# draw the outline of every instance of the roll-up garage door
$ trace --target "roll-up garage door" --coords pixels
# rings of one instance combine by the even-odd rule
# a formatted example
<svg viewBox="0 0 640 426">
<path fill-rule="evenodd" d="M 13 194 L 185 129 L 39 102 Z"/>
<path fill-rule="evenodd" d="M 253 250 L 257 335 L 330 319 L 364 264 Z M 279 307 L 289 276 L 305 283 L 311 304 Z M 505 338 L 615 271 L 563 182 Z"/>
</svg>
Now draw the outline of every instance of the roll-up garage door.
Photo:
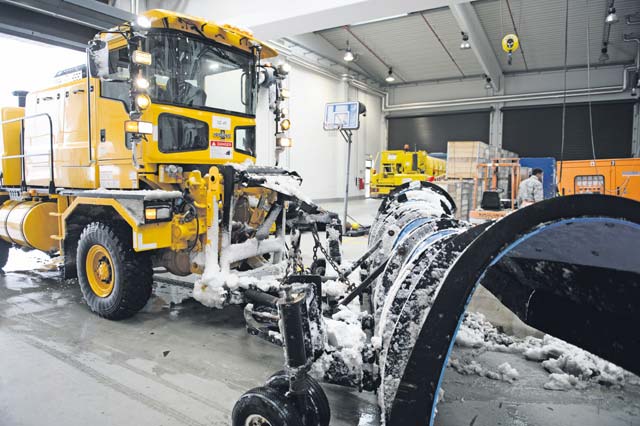
<svg viewBox="0 0 640 426">
<path fill-rule="evenodd" d="M 503 108 L 503 147 L 518 154 L 522 157 L 550 157 L 561 158 L 562 113 L 562 105 L 547 106 Z M 592 104 L 593 132 L 596 158 L 622 158 L 631 156 L 633 109 L 633 102 L 605 102 Z M 590 131 L 589 109 L 588 104 L 567 104 L 566 113 L 564 160 L 581 160 L 593 158 Z"/>
<path fill-rule="evenodd" d="M 424 150 L 430 152 L 447 152 L 447 141 L 478 141 L 489 142 L 490 115 L 491 109 L 461 113 L 452 113 L 438 114 L 410 117 L 388 117 L 388 149 L 402 149 L 406 143 L 413 149 Z"/>
</svg>

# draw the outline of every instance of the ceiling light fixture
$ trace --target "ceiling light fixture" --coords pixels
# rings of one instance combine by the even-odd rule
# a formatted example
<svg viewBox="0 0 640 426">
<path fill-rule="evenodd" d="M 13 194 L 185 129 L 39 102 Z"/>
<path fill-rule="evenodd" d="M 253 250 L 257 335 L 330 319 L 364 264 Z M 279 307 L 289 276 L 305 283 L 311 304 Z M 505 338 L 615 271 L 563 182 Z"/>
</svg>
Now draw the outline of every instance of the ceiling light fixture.
<svg viewBox="0 0 640 426">
<path fill-rule="evenodd" d="M 395 81 L 395 77 L 393 76 L 393 72 L 392 67 L 389 67 L 388 74 L 386 78 L 385 79 L 386 82 L 391 83 Z"/>
<path fill-rule="evenodd" d="M 616 13 L 616 10 L 612 3 L 609 8 L 608 10 L 608 14 L 605 19 L 605 23 L 610 24 L 618 23 L 619 19 Z"/>
<path fill-rule="evenodd" d="M 483 87 L 488 90 L 493 88 L 492 83 L 492 79 L 490 77 L 486 77 L 485 82 L 485 86 Z"/>
<path fill-rule="evenodd" d="M 609 61 L 610 58 L 608 54 L 608 49 L 607 47 L 603 47 L 601 50 L 601 54 L 599 58 L 599 62 L 603 63 Z"/>
<path fill-rule="evenodd" d="M 463 32 L 461 32 L 462 36 L 462 41 L 460 45 L 460 49 L 462 50 L 466 50 L 471 49 L 471 46 L 469 41 L 469 37 L 467 33 Z"/>
<path fill-rule="evenodd" d="M 349 45 L 349 41 L 347 40 L 346 44 L 346 48 L 345 53 L 343 58 L 346 62 L 350 62 L 354 60 L 354 55 Z"/>
</svg>

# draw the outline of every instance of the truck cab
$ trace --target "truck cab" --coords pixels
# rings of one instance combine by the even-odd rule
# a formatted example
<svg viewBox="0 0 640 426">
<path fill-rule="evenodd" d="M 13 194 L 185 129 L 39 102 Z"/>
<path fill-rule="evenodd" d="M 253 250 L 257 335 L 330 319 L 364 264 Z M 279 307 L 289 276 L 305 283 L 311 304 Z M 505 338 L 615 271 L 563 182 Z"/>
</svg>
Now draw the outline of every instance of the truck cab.
<svg viewBox="0 0 640 426">
<path fill-rule="evenodd" d="M 298 175 L 278 168 L 254 166 L 256 155 L 256 109 L 259 87 L 268 90 L 276 126 L 276 144 L 279 152 L 292 144 L 287 135 L 290 123 L 285 114 L 287 64 L 273 65 L 265 60 L 276 56 L 278 52 L 239 29 L 164 10 L 150 10 L 134 21 L 99 33 L 88 43 L 87 63 L 58 73 L 54 86 L 27 94 L 25 108 L 2 108 L 2 182 L 0 188 L 0 262 L 3 266 L 10 246 L 15 245 L 62 255 L 66 278 L 78 277 L 86 302 L 97 314 L 114 320 L 127 317 L 139 310 L 150 296 L 154 267 L 162 267 L 176 275 L 198 274 L 193 295 L 209 306 L 221 307 L 233 300 L 242 300 L 226 286 L 244 272 L 281 264 L 285 256 L 285 213 L 290 203 L 306 202 L 297 189 L 301 182 Z"/>
</svg>

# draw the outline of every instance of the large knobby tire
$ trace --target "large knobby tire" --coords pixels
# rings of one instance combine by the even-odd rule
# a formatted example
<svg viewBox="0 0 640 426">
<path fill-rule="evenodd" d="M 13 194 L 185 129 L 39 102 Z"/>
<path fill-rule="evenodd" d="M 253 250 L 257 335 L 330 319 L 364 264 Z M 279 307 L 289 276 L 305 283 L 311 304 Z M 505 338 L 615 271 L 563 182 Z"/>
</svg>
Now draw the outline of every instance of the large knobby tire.
<svg viewBox="0 0 640 426">
<path fill-rule="evenodd" d="M 8 260 L 10 248 L 11 248 L 11 244 L 7 243 L 6 241 L 0 240 L 0 269 L 5 267 L 6 265 Z"/>
<path fill-rule="evenodd" d="M 305 407 L 307 411 L 306 413 L 309 426 L 329 426 L 331 415 L 330 404 L 326 395 L 320 384 L 312 377 L 306 375 L 304 379 L 307 387 L 307 397 L 308 403 Z M 289 380 L 285 370 L 280 370 L 272 375 L 267 381 L 265 386 L 275 389 L 280 393 L 284 395 L 289 389 Z"/>
<path fill-rule="evenodd" d="M 131 234 L 126 227 L 95 222 L 85 227 L 79 239 L 76 258 L 79 284 L 85 300 L 92 311 L 104 318 L 118 320 L 130 317 L 144 307 L 152 293 L 153 274 L 152 265 L 147 254 L 134 252 L 131 241 Z"/>
<path fill-rule="evenodd" d="M 232 426 L 303 426 L 302 419 L 293 402 L 287 398 L 276 389 L 268 387 L 258 387 L 245 392 L 235 404 L 232 413 Z"/>
</svg>

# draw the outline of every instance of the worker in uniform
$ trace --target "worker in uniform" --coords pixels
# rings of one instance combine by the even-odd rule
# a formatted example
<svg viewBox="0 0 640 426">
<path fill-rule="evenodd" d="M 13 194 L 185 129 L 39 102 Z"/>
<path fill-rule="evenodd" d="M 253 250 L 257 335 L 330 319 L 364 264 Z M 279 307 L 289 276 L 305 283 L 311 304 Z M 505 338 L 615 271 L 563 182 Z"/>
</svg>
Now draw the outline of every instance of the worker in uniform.
<svg viewBox="0 0 640 426">
<path fill-rule="evenodd" d="M 519 186 L 517 203 L 518 201 L 518 207 L 523 207 L 543 200 L 543 187 L 542 185 L 543 173 L 541 169 L 535 168 L 529 178 L 521 182 Z"/>
</svg>

